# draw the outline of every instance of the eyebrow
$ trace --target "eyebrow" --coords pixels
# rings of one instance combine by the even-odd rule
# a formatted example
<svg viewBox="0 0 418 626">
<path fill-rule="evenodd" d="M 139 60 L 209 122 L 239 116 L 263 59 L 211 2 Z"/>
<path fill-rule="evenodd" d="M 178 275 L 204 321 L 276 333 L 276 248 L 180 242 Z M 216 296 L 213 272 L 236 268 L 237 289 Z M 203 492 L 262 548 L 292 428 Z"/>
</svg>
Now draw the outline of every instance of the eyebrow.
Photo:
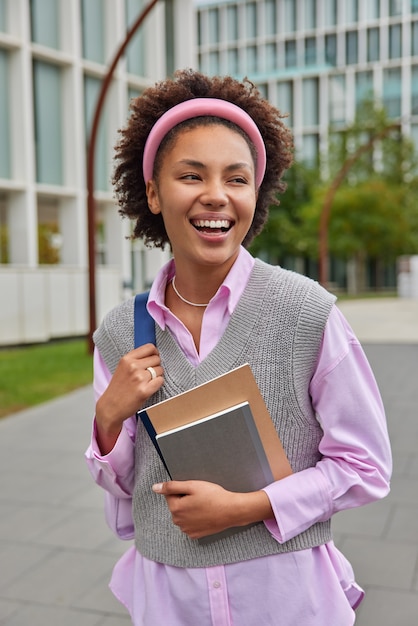
<svg viewBox="0 0 418 626">
<path fill-rule="evenodd" d="M 186 165 L 197 168 L 201 169 L 205 169 L 207 166 L 203 163 L 199 161 L 191 159 L 183 159 L 178 162 L 179 165 Z M 243 168 L 247 169 L 251 169 L 251 165 L 247 162 L 236 162 L 238 163 L 233 163 L 227 166 L 225 169 L 228 172 L 237 170 Z"/>
</svg>

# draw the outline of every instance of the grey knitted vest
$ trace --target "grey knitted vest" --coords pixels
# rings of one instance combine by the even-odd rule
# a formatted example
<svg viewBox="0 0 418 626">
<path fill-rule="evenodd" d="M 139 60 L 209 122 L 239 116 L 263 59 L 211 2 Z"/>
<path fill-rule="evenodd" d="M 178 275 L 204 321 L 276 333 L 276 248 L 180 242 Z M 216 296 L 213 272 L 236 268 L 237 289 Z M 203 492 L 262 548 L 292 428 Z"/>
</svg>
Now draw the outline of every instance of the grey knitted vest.
<svg viewBox="0 0 418 626">
<path fill-rule="evenodd" d="M 308 391 L 309 383 L 314 371 L 325 325 L 335 298 L 312 280 L 292 272 L 256 260 L 250 279 L 224 334 L 212 352 L 196 368 L 190 364 L 168 330 L 163 331 L 156 325 L 156 337 L 164 371 L 165 381 L 162 389 L 147 402 L 148 406 L 189 389 L 247 362 L 251 367 L 292 467 L 295 472 L 314 466 L 320 458 L 318 448 L 322 432 L 311 405 Z M 164 498 L 151 492 L 152 483 L 168 480 L 168 476 L 143 426 L 139 422 L 136 436 L 135 467 L 136 478 L 133 499 L 133 515 L 135 526 L 135 543 L 138 551 L 148 559 L 180 567 L 205 567 L 236 562 L 279 553 L 304 549 L 320 545 L 331 539 L 330 521 L 316 523 L 299 535 L 282 544 L 273 539 L 262 522 L 232 536 L 204 545 L 190 539 L 173 524 Z M 133 299 L 109 312 L 93 338 L 110 370 L 114 371 L 121 356 L 133 348 Z"/>
</svg>

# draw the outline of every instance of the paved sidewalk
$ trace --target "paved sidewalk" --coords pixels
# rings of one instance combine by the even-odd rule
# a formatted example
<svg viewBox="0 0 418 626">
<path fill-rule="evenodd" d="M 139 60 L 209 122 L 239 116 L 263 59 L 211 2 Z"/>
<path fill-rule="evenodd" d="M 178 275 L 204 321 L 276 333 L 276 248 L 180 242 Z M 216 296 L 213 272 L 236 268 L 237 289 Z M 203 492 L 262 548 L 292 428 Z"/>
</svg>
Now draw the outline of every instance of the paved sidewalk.
<svg viewBox="0 0 418 626">
<path fill-rule="evenodd" d="M 113 538 L 104 521 L 102 493 L 92 482 L 82 456 L 89 440 L 93 402 L 91 388 L 83 388 L 64 397 L 0 421 L 0 626 L 121 626 L 131 624 L 125 611 L 113 598 L 107 587 L 112 566 L 128 545 Z M 341 307 L 363 344 L 375 371 L 385 402 L 393 447 L 395 467 L 391 495 L 383 501 L 335 516 L 333 525 L 336 542 L 353 564 L 358 581 L 368 593 L 358 612 L 357 626 L 415 626 L 418 622 L 418 384 L 418 300 L 365 300 L 342 303 Z"/>
</svg>

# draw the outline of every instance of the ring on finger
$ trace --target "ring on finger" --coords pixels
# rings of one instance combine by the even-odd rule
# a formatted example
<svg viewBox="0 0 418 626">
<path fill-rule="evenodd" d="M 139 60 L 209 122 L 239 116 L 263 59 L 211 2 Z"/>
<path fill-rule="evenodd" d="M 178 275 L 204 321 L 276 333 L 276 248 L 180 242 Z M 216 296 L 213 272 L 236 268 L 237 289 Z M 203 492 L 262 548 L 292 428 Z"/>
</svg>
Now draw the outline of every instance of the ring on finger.
<svg viewBox="0 0 418 626">
<path fill-rule="evenodd" d="M 151 376 L 151 380 L 154 380 L 157 376 L 157 374 L 154 368 L 150 366 L 146 368 L 149 372 Z"/>
</svg>

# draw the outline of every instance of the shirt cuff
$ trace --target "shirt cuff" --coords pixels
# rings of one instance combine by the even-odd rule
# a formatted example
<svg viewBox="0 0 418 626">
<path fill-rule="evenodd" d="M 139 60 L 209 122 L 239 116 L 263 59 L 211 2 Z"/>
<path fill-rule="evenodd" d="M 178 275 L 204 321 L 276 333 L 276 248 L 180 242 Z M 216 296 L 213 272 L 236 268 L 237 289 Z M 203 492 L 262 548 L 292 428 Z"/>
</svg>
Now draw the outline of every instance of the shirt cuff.
<svg viewBox="0 0 418 626">
<path fill-rule="evenodd" d="M 96 433 L 96 423 L 94 419 L 92 437 L 90 445 L 86 453 L 86 459 L 91 462 L 111 477 L 118 479 L 119 484 L 132 475 L 134 462 L 134 449 L 135 445 L 124 425 L 112 450 L 107 455 L 102 455 L 97 442 Z"/>
<path fill-rule="evenodd" d="M 322 473 L 315 468 L 309 468 L 284 478 L 269 485 L 263 489 L 269 498 L 274 515 L 275 520 L 265 520 L 264 523 L 271 534 L 279 543 L 283 543 L 303 532 L 318 521 L 324 521 L 330 518 L 332 514 L 332 504 L 326 480 Z"/>
</svg>

